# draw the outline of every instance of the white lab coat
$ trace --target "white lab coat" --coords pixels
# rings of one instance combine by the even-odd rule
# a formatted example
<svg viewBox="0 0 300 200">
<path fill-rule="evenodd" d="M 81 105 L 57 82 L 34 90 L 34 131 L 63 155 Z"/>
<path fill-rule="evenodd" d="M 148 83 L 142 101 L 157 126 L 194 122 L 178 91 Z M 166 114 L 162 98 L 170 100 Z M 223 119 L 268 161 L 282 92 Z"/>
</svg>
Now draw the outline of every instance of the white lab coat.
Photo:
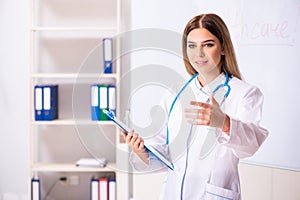
<svg viewBox="0 0 300 200">
<path fill-rule="evenodd" d="M 147 167 L 133 152 L 131 155 L 130 161 L 134 168 L 141 171 L 150 171 L 165 170 L 167 171 L 161 194 L 159 199 L 166 200 L 177 200 L 181 199 L 190 200 L 224 200 L 241 200 L 240 193 L 241 193 L 238 169 L 239 159 L 251 156 L 257 151 L 268 135 L 268 131 L 258 125 L 261 119 L 263 102 L 263 96 L 259 89 L 234 77 L 229 82 L 231 90 L 229 95 L 221 106 L 222 111 L 230 117 L 230 136 L 228 136 L 219 129 L 205 126 L 194 126 L 189 145 L 186 143 L 190 130 L 180 126 L 190 127 L 190 125 L 181 125 L 186 124 L 186 120 L 182 114 L 187 105 L 182 105 L 178 99 L 168 120 L 169 134 L 169 149 L 166 151 L 166 128 L 164 128 L 148 142 L 163 152 L 169 152 L 169 155 L 174 163 L 174 171 L 170 170 L 159 161 L 152 155 L 150 155 L 150 163 Z M 189 84 L 195 96 L 190 99 L 196 98 L 199 101 L 206 102 L 208 97 L 204 92 L 211 91 L 218 85 L 225 82 L 225 76 L 222 74 L 202 89 L 196 78 Z M 211 146 L 206 157 L 200 157 L 200 153 L 207 134 L 211 134 L 215 135 L 215 145 Z M 164 99 L 162 104 L 167 114 L 176 94 L 170 93 Z M 220 104 L 227 89 L 222 87 L 215 95 L 215 98 Z"/>
</svg>

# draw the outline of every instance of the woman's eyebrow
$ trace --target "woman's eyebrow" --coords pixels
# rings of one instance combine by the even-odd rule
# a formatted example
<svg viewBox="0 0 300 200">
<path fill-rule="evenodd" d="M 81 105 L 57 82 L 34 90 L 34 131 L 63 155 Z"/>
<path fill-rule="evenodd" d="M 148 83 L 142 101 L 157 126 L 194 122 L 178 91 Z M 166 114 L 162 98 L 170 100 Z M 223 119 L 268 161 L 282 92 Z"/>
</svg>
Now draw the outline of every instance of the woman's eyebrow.
<svg viewBox="0 0 300 200">
<path fill-rule="evenodd" d="M 202 41 L 201 43 L 214 42 L 216 42 L 212 39 L 207 39 L 209 40 Z M 198 42 L 188 40 L 187 43 L 196 43 Z"/>
<path fill-rule="evenodd" d="M 203 43 L 212 42 L 216 42 L 212 39 L 207 40 L 201 42 Z"/>
</svg>

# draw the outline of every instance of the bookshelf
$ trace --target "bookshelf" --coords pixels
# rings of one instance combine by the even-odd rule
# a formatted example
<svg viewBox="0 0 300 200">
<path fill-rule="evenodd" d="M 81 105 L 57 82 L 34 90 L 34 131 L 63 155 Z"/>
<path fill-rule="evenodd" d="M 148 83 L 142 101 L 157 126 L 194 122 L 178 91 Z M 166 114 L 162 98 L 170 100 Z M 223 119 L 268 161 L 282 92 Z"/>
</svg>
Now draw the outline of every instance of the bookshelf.
<svg viewBox="0 0 300 200">
<path fill-rule="evenodd" d="M 129 168 L 128 161 L 128 146 L 121 142 L 119 129 L 110 121 L 91 121 L 90 86 L 94 84 L 111 84 L 116 85 L 116 113 L 120 114 L 120 88 L 118 84 L 121 76 L 120 59 L 113 60 L 113 72 L 109 74 L 103 74 L 103 61 L 102 38 L 113 38 L 113 50 L 114 58 L 119 58 L 120 48 L 120 40 L 117 36 L 120 32 L 121 0 L 91 0 L 67 1 L 56 0 L 48 1 L 30 0 L 31 14 L 30 41 L 30 67 L 29 71 L 30 83 L 30 123 L 29 138 L 30 142 L 29 191 L 29 199 L 31 199 L 31 180 L 35 175 L 40 179 L 42 200 L 47 193 L 47 199 L 89 199 L 90 192 L 89 188 L 91 178 L 108 176 L 116 179 L 116 194 L 118 200 L 129 199 L 131 195 L 131 178 L 128 172 Z M 56 84 L 59 86 L 58 99 L 58 119 L 50 121 L 36 121 L 34 109 L 34 85 Z M 86 167 L 76 167 L 76 160 L 87 157 L 106 158 L 109 162 L 105 168 Z M 60 177 L 68 177 L 78 176 L 79 184 L 73 185 L 64 185 L 56 184 Z M 55 188 L 50 186 L 55 183 Z M 49 188 L 52 189 L 49 195 Z"/>
</svg>

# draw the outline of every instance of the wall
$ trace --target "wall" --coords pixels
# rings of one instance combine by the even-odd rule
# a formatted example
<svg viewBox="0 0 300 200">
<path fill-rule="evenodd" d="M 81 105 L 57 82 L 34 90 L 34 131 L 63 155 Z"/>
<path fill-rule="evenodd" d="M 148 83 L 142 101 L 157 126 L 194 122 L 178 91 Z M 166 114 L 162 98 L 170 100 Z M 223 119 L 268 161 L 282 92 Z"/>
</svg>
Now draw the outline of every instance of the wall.
<svg viewBox="0 0 300 200">
<path fill-rule="evenodd" d="M 252 165 L 246 164 L 240 164 L 239 168 L 240 172 L 242 192 L 242 200 L 300 200 L 300 194 L 299 190 L 300 184 L 300 173 L 298 172 L 273 168 Z M 158 199 L 161 187 L 162 182 L 164 178 L 164 174 L 158 174 L 136 175 L 134 178 L 134 200 L 151 200 Z"/>
<path fill-rule="evenodd" d="M 28 121 L 28 107 L 29 103 L 28 98 L 28 51 L 29 5 L 29 1 L 25 0 L 14 1 L 4 0 L 0 0 L 0 24 L 1 28 L 0 35 L 0 95 L 0 125 L 1 129 L 0 152 L 1 161 L 0 170 L 0 199 L 10 200 L 27 199 L 28 181 L 27 177 L 28 171 Z"/>
<path fill-rule="evenodd" d="M 239 165 L 241 181 L 242 193 L 242 200 L 281 200 L 285 199 L 290 200 L 300 200 L 300 194 L 299 190 L 300 184 L 300 173 L 295 171 L 285 170 L 274 168 L 259 166 L 244 164 Z"/>
<path fill-rule="evenodd" d="M 201 13 L 215 13 L 219 15 L 223 18 L 229 29 L 236 52 L 239 66 L 244 79 L 248 82 L 259 87 L 264 95 L 264 104 L 261 125 L 267 128 L 271 133 L 261 149 L 252 157 L 246 160 L 252 163 L 295 170 L 300 171 L 300 159 L 296 159 L 300 153 L 298 146 L 298 142 L 300 139 L 298 132 L 297 121 L 300 110 L 300 105 L 298 104 L 300 96 L 299 90 L 295 89 L 298 78 L 300 57 L 297 55 L 300 50 L 300 0 L 293 0 L 286 2 L 279 0 L 274 1 L 268 0 L 264 1 L 256 0 L 250 2 L 245 0 L 239 1 L 235 0 L 219 1 L 215 0 L 209 1 L 204 0 L 194 1 L 187 3 L 181 0 L 161 2 L 157 0 L 145 2 L 132 0 L 132 29 L 152 28 L 158 30 L 168 30 L 174 34 L 180 35 L 183 31 L 185 25 L 192 17 Z M 132 54 L 132 69 L 148 64 L 160 64 L 180 73 L 185 75 L 183 64 L 179 55 L 171 57 L 172 53 L 167 51 L 175 49 L 149 49 L 144 48 Z M 136 114 L 137 124 L 140 122 L 144 113 L 140 112 L 141 116 Z M 157 38 L 162 44 L 166 43 L 168 38 Z M 287 104 L 282 105 L 283 102 L 291 102 Z M 276 156 L 268 156 L 271 154 L 276 154 Z M 148 38 L 153 37 L 150 34 Z"/>
<path fill-rule="evenodd" d="M 234 43 L 237 47 L 237 52 L 245 79 L 253 84 L 263 86 L 263 92 L 267 93 L 265 110 L 268 115 L 263 123 L 271 132 L 270 138 L 256 156 L 259 166 L 255 161 L 248 162 L 253 164 L 241 163 L 240 168 L 243 200 L 266 200 L 283 199 L 296 200 L 300 199 L 298 189 L 300 185 L 300 171 L 280 169 L 281 168 L 299 169 L 299 148 L 297 147 L 299 135 L 296 128 L 295 132 L 295 113 L 299 113 L 299 107 L 297 103 L 294 109 L 285 110 L 278 101 L 282 98 L 287 97 L 294 103 L 299 96 L 296 90 L 284 85 L 292 80 L 285 80 L 297 73 L 292 73 L 298 70 L 299 57 L 294 55 L 298 52 L 299 42 L 299 0 L 289 1 L 289 5 L 279 6 L 286 3 L 281 0 L 275 1 L 239 1 L 235 0 L 225 1 L 191 1 L 179 0 L 173 1 L 169 0 L 163 1 L 156 0 L 150 1 L 131 0 L 131 29 L 135 30 L 147 28 L 168 30 L 180 34 L 188 20 L 196 14 L 214 12 L 221 13 L 232 25 L 234 31 Z M 183 66 L 179 61 L 178 56 L 174 55 L 167 51 L 146 48 L 132 53 L 131 68 L 135 70 L 146 65 L 159 64 L 174 69 L 179 73 L 184 73 Z M 132 107 L 132 120 L 134 124 L 146 127 L 151 123 L 150 110 L 146 105 L 150 107 L 157 103 L 157 98 L 153 95 L 162 95 L 156 91 L 158 86 L 156 85 L 151 88 L 147 87 L 145 92 L 139 87 L 139 94 L 136 90 L 133 96 L 136 100 Z M 159 195 L 163 174 L 134 175 L 134 198 L 140 200 L 157 199 Z M 282 95 L 277 99 L 278 86 L 285 87 L 280 91 L 287 90 L 287 96 Z M 266 17 L 262 20 L 257 13 L 260 13 Z M 287 118 L 281 119 L 283 112 Z M 283 123 L 291 124 L 288 128 Z M 252 20 L 259 20 L 255 24 Z M 283 78 L 285 82 L 278 82 Z M 298 80 L 296 76 L 292 81 Z M 294 144 L 294 149 L 289 145 Z M 275 19 L 267 17 L 275 16 Z M 282 58 L 283 53 L 286 59 Z M 160 40 L 162 44 L 165 40 Z M 251 18 L 252 14 L 256 17 Z M 259 69 L 254 70 L 255 66 Z M 151 94 L 152 96 L 145 96 Z"/>
</svg>

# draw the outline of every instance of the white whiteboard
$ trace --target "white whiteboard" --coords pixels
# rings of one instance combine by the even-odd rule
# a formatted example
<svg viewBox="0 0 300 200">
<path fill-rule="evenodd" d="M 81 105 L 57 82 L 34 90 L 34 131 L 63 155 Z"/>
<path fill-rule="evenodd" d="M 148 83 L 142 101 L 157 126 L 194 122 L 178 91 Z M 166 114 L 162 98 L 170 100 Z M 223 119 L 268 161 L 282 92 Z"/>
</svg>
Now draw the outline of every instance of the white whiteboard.
<svg viewBox="0 0 300 200">
<path fill-rule="evenodd" d="M 259 87 L 264 94 L 265 100 L 261 125 L 269 130 L 270 134 L 266 141 L 258 152 L 252 157 L 243 161 L 255 164 L 300 171 L 300 89 L 296 87 L 299 85 L 300 79 L 299 75 L 300 71 L 300 0 L 263 0 L 265 1 L 257 0 L 250 1 L 242 0 L 233 0 L 221 1 L 215 0 L 187 1 L 181 0 L 173 1 L 169 0 L 163 1 L 155 0 L 147 3 L 144 1 L 132 0 L 132 29 L 155 27 L 176 31 L 181 33 L 187 21 L 194 16 L 203 13 L 208 13 L 212 12 L 221 16 L 229 27 L 236 51 L 240 68 L 244 78 L 248 82 Z"/>
</svg>

